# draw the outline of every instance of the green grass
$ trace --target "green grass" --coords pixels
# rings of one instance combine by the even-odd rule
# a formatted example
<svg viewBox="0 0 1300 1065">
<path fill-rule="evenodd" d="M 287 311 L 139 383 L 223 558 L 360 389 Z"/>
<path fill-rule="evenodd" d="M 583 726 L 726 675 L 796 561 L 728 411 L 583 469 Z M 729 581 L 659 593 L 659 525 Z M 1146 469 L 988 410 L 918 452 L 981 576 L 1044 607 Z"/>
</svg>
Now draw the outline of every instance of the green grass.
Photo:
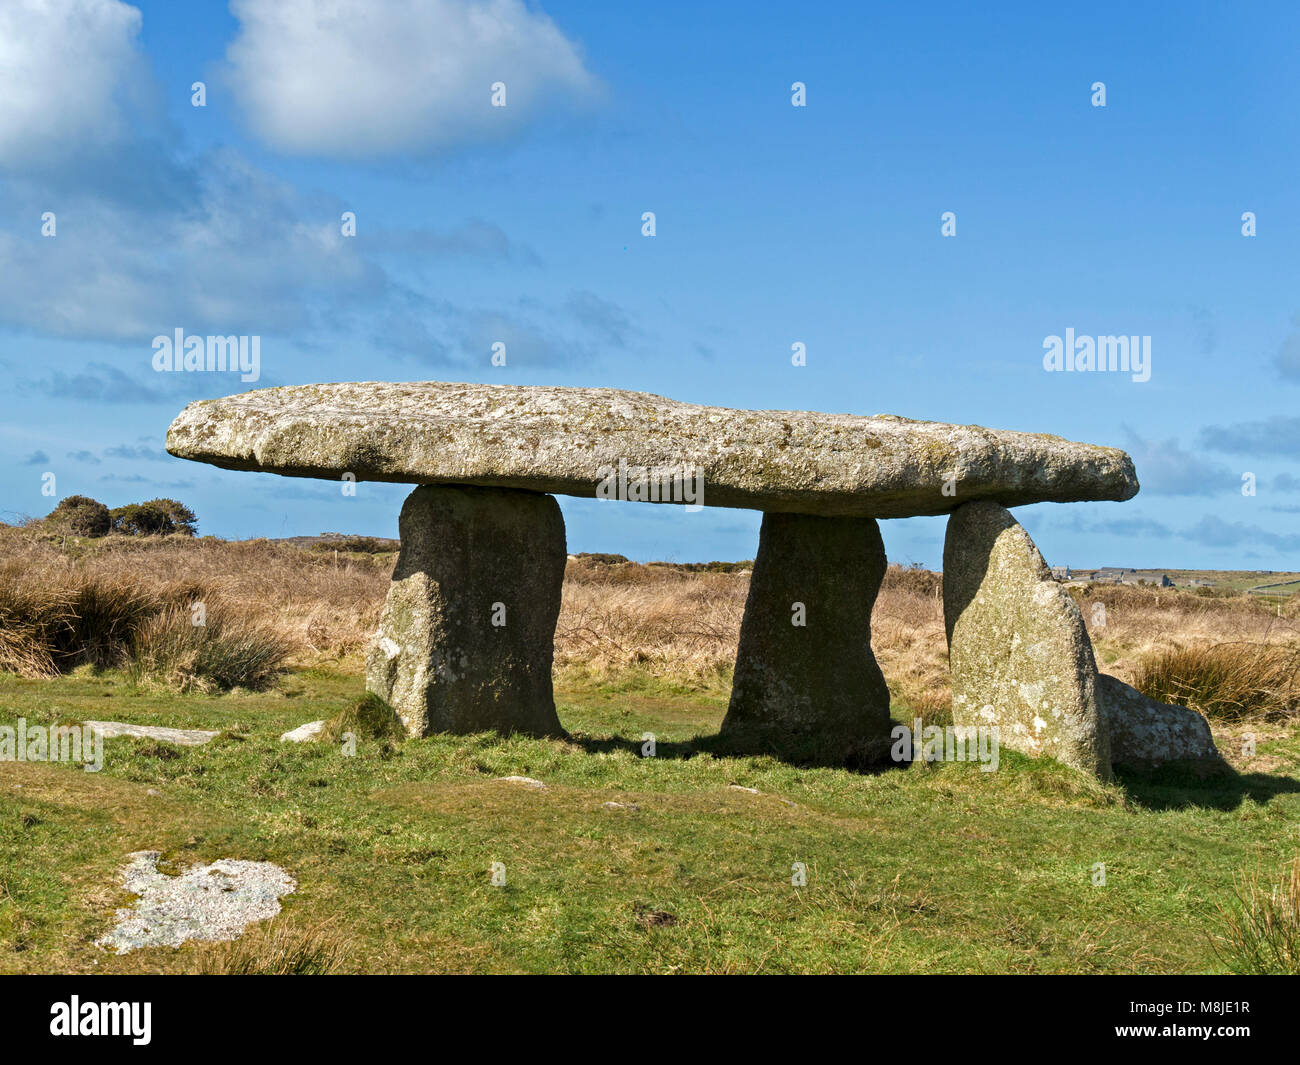
<svg viewBox="0 0 1300 1065">
<path fill-rule="evenodd" d="M 280 745 L 279 733 L 309 720 L 344 715 L 363 693 L 360 677 L 324 671 L 293 672 L 274 692 L 178 695 L 134 689 L 121 674 L 80 672 L 50 681 L 0 676 L 0 723 L 110 719 L 223 731 L 208 747 L 180 748 L 127 739 L 109 740 L 102 773 L 56 764 L 0 763 L 0 972 L 211 972 L 213 947 L 144 950 L 119 958 L 92 945 L 126 901 L 117 872 L 130 850 L 159 849 L 174 868 L 229 857 L 277 862 L 300 883 L 272 924 L 247 935 L 280 942 L 284 963 L 240 955 L 221 968 L 311 969 L 298 946 L 326 925 L 344 946 L 328 965 L 335 971 L 720 972 L 1222 972 L 1211 937 L 1219 927 L 1215 906 L 1233 897 L 1235 874 L 1254 867 L 1276 873 L 1296 855 L 1300 812 L 1300 742 L 1283 730 L 1260 742 L 1262 772 L 1202 780 L 1174 771 L 1102 785 L 1055 764 L 1003 752 L 999 772 L 962 764 L 864 774 L 786 765 L 767 758 L 719 758 L 705 750 L 725 711 L 726 691 L 687 691 L 647 677 L 612 689 L 590 681 L 556 692 L 570 743 L 481 735 L 400 742 L 361 741 L 350 759 L 334 745 Z M 547 781 L 542 791 L 493 780 L 513 773 Z M 646 731 L 657 736 L 659 758 L 637 756 Z M 793 863 L 807 865 L 807 887 L 791 886 Z M 505 863 L 506 886 L 490 885 L 493 862 Z M 1105 862 L 1107 886 L 1091 886 L 1097 862 Z"/>
</svg>

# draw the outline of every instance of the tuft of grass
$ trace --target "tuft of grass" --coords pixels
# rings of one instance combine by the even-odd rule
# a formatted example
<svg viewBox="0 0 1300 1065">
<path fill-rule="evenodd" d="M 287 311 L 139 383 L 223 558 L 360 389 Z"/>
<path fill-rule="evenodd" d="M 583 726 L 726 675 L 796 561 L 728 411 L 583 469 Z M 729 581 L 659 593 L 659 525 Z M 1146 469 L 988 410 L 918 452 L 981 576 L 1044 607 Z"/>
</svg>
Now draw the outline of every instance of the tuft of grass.
<svg viewBox="0 0 1300 1065">
<path fill-rule="evenodd" d="M 330 975 L 339 971 L 351 945 L 328 923 L 304 930 L 278 923 L 269 929 L 261 928 L 249 931 L 233 942 L 199 946 L 190 971 L 197 975 Z"/>
<path fill-rule="evenodd" d="M 327 722 L 325 734 L 331 741 L 338 742 L 344 734 L 351 731 L 357 738 L 395 743 L 405 738 L 405 731 L 395 710 L 386 701 L 368 691 L 364 696 L 354 702 Z"/>
<path fill-rule="evenodd" d="M 136 683 L 157 682 L 183 692 L 193 690 L 209 692 L 243 688 L 257 691 L 272 686 L 291 650 L 287 641 L 265 625 L 222 610 L 219 604 L 210 604 L 204 624 L 194 625 L 190 611 L 174 607 L 148 618 L 137 630 L 132 641 L 127 674 Z"/>
<path fill-rule="evenodd" d="M 1234 885 L 1234 898 L 1229 904 L 1216 906 L 1221 928 L 1212 940 L 1216 955 L 1231 973 L 1245 975 L 1300 975 L 1300 858 L 1295 858 L 1280 881 L 1267 885 L 1258 871 L 1237 878 Z"/>
<path fill-rule="evenodd" d="M 1300 709 L 1300 649 L 1288 645 L 1241 642 L 1179 646 L 1163 649 L 1143 659 L 1135 674 L 1133 685 L 1148 696 L 1164 702 L 1190 706 L 1212 719 L 1237 720 L 1250 717 L 1286 720 L 1295 717 Z"/>
</svg>

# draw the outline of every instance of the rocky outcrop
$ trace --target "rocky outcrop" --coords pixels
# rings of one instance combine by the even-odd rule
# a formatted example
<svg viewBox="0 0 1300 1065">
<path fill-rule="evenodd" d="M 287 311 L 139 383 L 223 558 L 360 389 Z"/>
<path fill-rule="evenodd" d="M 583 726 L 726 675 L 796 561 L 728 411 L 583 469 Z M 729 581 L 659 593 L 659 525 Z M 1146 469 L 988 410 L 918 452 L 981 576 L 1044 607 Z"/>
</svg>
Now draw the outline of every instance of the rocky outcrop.
<svg viewBox="0 0 1300 1065">
<path fill-rule="evenodd" d="M 622 486 L 627 498 L 832 516 L 892 517 L 946 513 L 962 502 L 989 498 L 1007 506 L 1043 501 L 1122 500 L 1135 495 L 1138 485 L 1130 458 L 1121 450 L 1066 441 L 1060 437 L 878 416 L 731 409 L 683 403 L 644 393 L 595 388 L 374 382 L 289 386 L 191 403 L 172 424 L 165 443 L 170 454 L 230 468 L 321 478 L 505 487 L 588 497 Z M 692 484 L 665 492 L 676 470 Z M 701 499 L 683 498 L 699 487 Z"/>
<path fill-rule="evenodd" d="M 768 512 L 764 516 L 741 629 L 729 709 L 722 726 L 722 738 L 734 747 L 863 764 L 885 758 L 889 743 L 889 691 L 870 648 L 870 614 L 887 565 L 877 522 L 869 518 L 828 518 Z"/>
<path fill-rule="evenodd" d="M 410 736 L 443 732 L 468 733 L 488 730 L 557 736 L 563 734 L 555 711 L 551 674 L 554 632 L 559 610 L 566 556 L 563 518 L 554 498 L 525 491 L 426 485 L 410 493 L 400 515 L 401 548 L 375 642 L 367 657 L 367 689 L 394 708 Z"/>
<path fill-rule="evenodd" d="M 953 721 L 957 726 L 997 726 L 1000 745 L 1034 756 L 1045 755 L 1108 779 L 1112 770 L 1109 737 L 1097 690 L 1097 672 L 1091 644 L 1080 612 L 1068 593 L 1052 580 L 1047 565 L 1028 534 L 1005 509 L 992 502 L 974 502 L 959 507 L 949 519 L 944 550 L 943 595 L 953 697 Z"/>
</svg>

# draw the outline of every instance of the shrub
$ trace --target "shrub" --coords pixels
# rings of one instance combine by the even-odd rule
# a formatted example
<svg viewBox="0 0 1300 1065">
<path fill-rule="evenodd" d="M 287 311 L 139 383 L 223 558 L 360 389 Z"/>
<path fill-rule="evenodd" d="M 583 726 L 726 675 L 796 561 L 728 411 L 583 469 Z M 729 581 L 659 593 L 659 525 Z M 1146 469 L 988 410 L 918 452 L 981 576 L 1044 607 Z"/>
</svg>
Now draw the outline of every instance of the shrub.
<svg viewBox="0 0 1300 1065">
<path fill-rule="evenodd" d="M 1300 975 L 1300 858 L 1296 858 L 1278 883 L 1265 886 L 1258 872 L 1239 878 L 1234 886 L 1234 899 L 1226 906 L 1216 906 L 1222 930 L 1212 939 L 1216 954 L 1231 973 L 1243 975 Z"/>
<path fill-rule="evenodd" d="M 178 534 L 196 536 L 196 517 L 192 511 L 176 500 L 161 498 L 135 504 L 128 504 L 110 511 L 114 531 L 129 535 L 165 535 Z"/>
<path fill-rule="evenodd" d="M 63 528 L 76 536 L 98 537 L 106 535 L 112 529 L 112 521 L 107 506 L 92 498 L 80 495 L 73 495 L 65 498 L 58 503 L 46 520 L 48 525 L 58 528 Z"/>
<path fill-rule="evenodd" d="M 1250 716 L 1290 718 L 1300 706 L 1300 650 L 1285 645 L 1254 643 L 1221 643 L 1178 646 L 1161 650 L 1145 659 L 1134 676 L 1134 687 L 1158 701 L 1189 706 L 1212 718 L 1238 719 Z"/>
</svg>

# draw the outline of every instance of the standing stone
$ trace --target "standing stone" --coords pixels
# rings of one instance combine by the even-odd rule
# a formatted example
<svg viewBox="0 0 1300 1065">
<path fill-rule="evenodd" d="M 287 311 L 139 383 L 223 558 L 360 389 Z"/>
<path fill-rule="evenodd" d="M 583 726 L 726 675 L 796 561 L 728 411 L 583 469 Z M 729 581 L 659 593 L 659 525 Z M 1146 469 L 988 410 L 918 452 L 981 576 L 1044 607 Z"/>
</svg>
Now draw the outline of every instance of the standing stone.
<svg viewBox="0 0 1300 1065">
<path fill-rule="evenodd" d="M 1004 507 L 992 502 L 981 501 L 960 505 L 949 519 L 944 549 L 943 596 L 953 698 L 953 721 L 957 726 L 998 726 L 1000 745 L 1034 756 L 1049 756 L 1108 780 L 1111 774 L 1109 733 L 1102 708 L 1093 651 L 1080 611 L 1067 592 L 1052 580 L 1046 562 L 1026 532 Z"/>
<path fill-rule="evenodd" d="M 888 689 L 870 648 L 870 617 L 887 563 L 876 520 L 856 517 L 833 518 L 765 512 L 741 630 L 729 709 L 722 726 L 722 736 L 731 747 L 817 760 L 863 764 L 887 758 L 890 726 Z"/>
<path fill-rule="evenodd" d="M 554 707 L 551 668 L 566 556 L 565 529 L 555 498 L 523 490 L 453 486 L 422 486 L 415 489 L 403 504 L 400 519 L 401 548 L 374 645 L 367 657 L 367 688 L 394 707 L 410 736 L 442 732 L 467 733 L 488 730 L 544 736 L 564 735 Z"/>
</svg>

